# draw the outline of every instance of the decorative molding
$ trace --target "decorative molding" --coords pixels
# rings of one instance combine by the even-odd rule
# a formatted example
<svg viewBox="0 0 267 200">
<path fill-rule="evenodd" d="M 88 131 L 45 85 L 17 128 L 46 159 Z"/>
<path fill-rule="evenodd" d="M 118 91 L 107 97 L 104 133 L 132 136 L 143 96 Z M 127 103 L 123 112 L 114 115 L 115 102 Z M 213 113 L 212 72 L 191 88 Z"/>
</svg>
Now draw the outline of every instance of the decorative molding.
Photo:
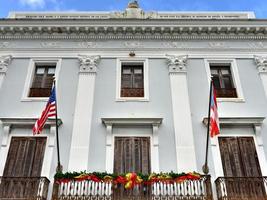
<svg viewBox="0 0 267 200">
<path fill-rule="evenodd" d="M 187 55 L 178 56 L 176 55 L 166 55 L 167 64 L 169 68 L 169 73 L 173 73 L 186 72 L 187 68 L 186 70 L 186 65 L 188 57 Z"/>
<path fill-rule="evenodd" d="M 258 126 L 262 125 L 263 121 L 264 121 L 265 117 L 220 117 L 219 119 L 220 125 L 224 126 L 231 125 L 236 125 L 241 126 L 241 125 L 245 126 L 249 125 L 254 126 Z M 203 124 L 207 126 L 208 120 L 208 118 L 206 117 L 202 120 Z"/>
<path fill-rule="evenodd" d="M 81 55 L 80 54 L 78 58 L 80 62 L 80 73 L 96 73 L 97 71 L 97 66 L 99 62 L 101 57 L 99 55 L 95 56 Z"/>
<path fill-rule="evenodd" d="M 51 20 L 39 24 L 38 27 L 28 20 L 22 21 L 18 21 L 11 19 L 8 22 L 0 20 L 0 39 L 53 39 L 81 39 L 85 40 L 89 39 L 96 40 L 108 39 L 116 40 L 123 39 L 132 40 L 151 39 L 160 40 L 164 39 L 171 40 L 224 40 L 234 39 L 245 40 L 262 40 L 267 39 L 267 28 L 266 21 L 250 20 L 224 21 L 202 20 L 154 20 L 149 21 L 123 20 L 114 19 L 107 20 L 95 19 L 88 22 L 81 19 L 64 19 L 64 26 L 60 20 L 55 21 Z M 258 42 L 249 45 L 255 46 L 257 47 L 262 45 Z M 7 43 L 2 43 L 2 47 L 6 47 Z M 211 43 L 211 46 L 217 46 L 218 44 Z"/>
<path fill-rule="evenodd" d="M 101 118 L 102 122 L 103 123 L 107 126 L 120 125 L 146 125 L 159 126 L 162 122 L 163 119 L 161 118 Z"/>
<path fill-rule="evenodd" d="M 256 56 L 255 54 L 254 59 L 256 64 L 259 72 L 262 73 L 267 73 L 267 57 L 260 56 Z"/>
<path fill-rule="evenodd" d="M 1 56 L 0 59 L 0 73 L 6 73 L 8 68 L 9 63 L 10 64 L 12 57 L 11 55 L 7 55 L 5 56 Z"/>
<path fill-rule="evenodd" d="M 244 40 L 242 41 L 249 40 L 267 40 L 267 34 L 252 35 L 224 34 L 206 34 L 200 35 L 192 33 L 190 34 L 161 34 L 157 35 L 148 33 L 149 34 L 134 34 L 130 33 L 130 34 L 126 33 L 122 34 L 106 33 L 101 34 L 97 33 L 87 34 L 81 34 L 78 32 L 71 34 L 43 34 L 43 35 L 36 33 L 36 35 L 30 34 L 19 34 L 15 36 L 10 34 L 2 34 L 0 30 L 0 39 L 6 40 L 23 39 L 31 39 L 29 40 L 38 39 L 48 39 L 52 40 L 59 39 L 66 39 L 64 40 L 74 39 L 81 40 L 79 39 L 88 40 L 126 40 L 124 39 L 131 40 L 160 40 L 158 41 L 165 40 L 182 40 L 180 41 L 189 40 Z"/>
</svg>

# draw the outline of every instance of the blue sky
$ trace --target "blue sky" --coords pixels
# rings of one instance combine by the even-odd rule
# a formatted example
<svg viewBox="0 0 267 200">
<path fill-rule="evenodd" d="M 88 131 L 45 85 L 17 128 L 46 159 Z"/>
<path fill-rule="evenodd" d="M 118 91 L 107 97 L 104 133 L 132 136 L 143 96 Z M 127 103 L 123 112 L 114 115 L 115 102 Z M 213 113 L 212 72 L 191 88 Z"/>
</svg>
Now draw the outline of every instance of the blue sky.
<svg viewBox="0 0 267 200">
<path fill-rule="evenodd" d="M 257 18 L 267 18 L 267 0 L 139 0 L 140 6 L 146 11 L 254 11 Z M 6 17 L 9 11 L 105 11 L 124 10 L 129 0 L 95 0 L 97 1 L 89 0 L 0 0 L 0 18 Z"/>
</svg>

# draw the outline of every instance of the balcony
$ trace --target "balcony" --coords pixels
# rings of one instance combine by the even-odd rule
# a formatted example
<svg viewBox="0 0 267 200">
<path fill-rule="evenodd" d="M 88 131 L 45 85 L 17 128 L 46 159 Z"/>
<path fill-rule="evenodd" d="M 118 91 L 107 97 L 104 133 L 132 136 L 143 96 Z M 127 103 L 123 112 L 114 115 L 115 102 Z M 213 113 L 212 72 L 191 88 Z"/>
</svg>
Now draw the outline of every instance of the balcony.
<svg viewBox="0 0 267 200">
<path fill-rule="evenodd" d="M 121 88 L 121 97 L 144 97 L 144 88 Z"/>
<path fill-rule="evenodd" d="M 0 199 L 3 200 L 46 200 L 48 191 L 49 181 L 46 177 L 0 177 Z"/>
<path fill-rule="evenodd" d="M 160 182 L 149 184 L 145 184 L 137 185 L 132 189 L 124 189 L 123 185 L 114 185 L 110 182 L 94 182 L 90 180 L 83 180 L 81 181 L 73 180 L 66 182 L 61 182 L 59 183 L 55 181 L 53 191 L 53 200 L 95 200 L 212 200 L 212 194 L 211 187 L 210 176 L 201 176 L 200 180 L 186 180 L 182 182 L 177 182 L 173 183 L 169 182 Z"/>
<path fill-rule="evenodd" d="M 29 98 L 30 97 L 49 97 L 51 93 L 51 88 L 30 88 Z"/>
<path fill-rule="evenodd" d="M 227 88 L 229 89 L 223 88 L 216 88 L 216 96 L 220 98 L 235 98 L 237 97 L 236 88 L 229 88 L 231 89 Z"/>
<path fill-rule="evenodd" d="M 267 177 L 220 177 L 215 180 L 216 187 L 218 200 L 267 200 Z"/>
</svg>

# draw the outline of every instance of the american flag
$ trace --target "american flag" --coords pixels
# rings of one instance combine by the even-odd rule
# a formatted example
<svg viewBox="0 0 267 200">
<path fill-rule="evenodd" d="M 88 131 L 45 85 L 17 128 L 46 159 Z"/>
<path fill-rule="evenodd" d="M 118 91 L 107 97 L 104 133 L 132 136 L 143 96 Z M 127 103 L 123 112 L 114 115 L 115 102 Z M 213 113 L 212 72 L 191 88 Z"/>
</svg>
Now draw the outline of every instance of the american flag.
<svg viewBox="0 0 267 200">
<path fill-rule="evenodd" d="M 45 125 L 46 121 L 49 117 L 53 117 L 56 116 L 56 98 L 55 87 L 53 87 L 51 91 L 51 94 L 45 108 L 42 113 L 40 118 L 35 122 L 33 129 L 33 135 L 40 134 L 43 129 L 44 125 Z"/>
<path fill-rule="evenodd" d="M 220 130 L 219 124 L 219 120 L 217 106 L 216 96 L 216 92 L 214 88 L 213 83 L 211 84 L 212 90 L 211 95 L 210 99 L 211 97 L 210 108 L 210 133 L 211 137 L 213 137 L 219 134 Z"/>
</svg>

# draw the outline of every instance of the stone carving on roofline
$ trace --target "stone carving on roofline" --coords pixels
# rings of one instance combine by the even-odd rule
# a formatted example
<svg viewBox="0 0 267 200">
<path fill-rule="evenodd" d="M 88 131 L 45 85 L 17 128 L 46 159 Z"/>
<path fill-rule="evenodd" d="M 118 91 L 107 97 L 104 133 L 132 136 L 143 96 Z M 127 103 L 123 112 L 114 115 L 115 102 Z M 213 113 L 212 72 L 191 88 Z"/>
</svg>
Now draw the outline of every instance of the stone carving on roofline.
<svg viewBox="0 0 267 200">
<path fill-rule="evenodd" d="M 123 12 L 115 12 L 111 13 L 111 18 L 142 18 L 140 19 L 144 18 L 148 18 L 148 16 L 146 16 L 145 12 L 140 8 L 137 0 L 134 0 L 129 2 L 127 7 L 125 11 Z M 149 17 L 151 15 L 150 13 Z"/>
<path fill-rule="evenodd" d="M 255 62 L 257 66 L 259 72 L 267 73 L 267 57 L 259 56 L 254 55 Z"/>
<path fill-rule="evenodd" d="M 84 55 L 79 55 L 78 60 L 79 58 L 80 64 L 80 72 L 83 73 L 96 73 L 97 71 L 97 66 L 99 62 L 101 57 L 98 55 L 94 56 Z"/>
<path fill-rule="evenodd" d="M 5 56 L 1 56 L 0 59 L 0 73 L 6 73 L 8 68 L 9 63 L 10 64 L 12 57 L 11 55 L 7 55 Z"/>
<path fill-rule="evenodd" d="M 186 65 L 188 57 L 187 55 L 183 55 L 179 56 L 175 55 L 166 55 L 167 64 L 169 68 L 169 73 L 175 73 L 182 72 L 186 72 Z"/>
</svg>

